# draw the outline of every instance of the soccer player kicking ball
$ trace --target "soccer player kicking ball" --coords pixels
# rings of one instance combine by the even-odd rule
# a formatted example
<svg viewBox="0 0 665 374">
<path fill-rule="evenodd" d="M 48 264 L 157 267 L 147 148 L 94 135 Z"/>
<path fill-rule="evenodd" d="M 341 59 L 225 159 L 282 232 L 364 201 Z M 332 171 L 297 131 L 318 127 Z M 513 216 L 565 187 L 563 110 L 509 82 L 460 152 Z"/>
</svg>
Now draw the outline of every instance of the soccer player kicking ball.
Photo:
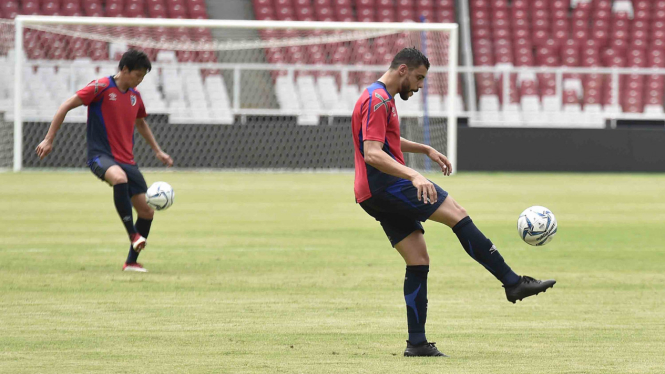
<svg viewBox="0 0 665 374">
<path fill-rule="evenodd" d="M 527 276 L 519 276 L 507 265 L 495 246 L 475 225 L 465 210 L 448 193 L 416 171 L 404 165 L 403 152 L 420 153 L 425 154 L 440 166 L 442 172 L 448 176 L 451 172 L 451 164 L 445 156 L 429 146 L 409 141 L 400 137 L 400 128 L 393 95 L 399 94 L 403 100 L 407 100 L 423 86 L 430 64 L 426 56 L 415 48 L 405 48 L 394 57 L 388 70 L 378 81 L 367 87 L 355 105 L 352 117 L 352 127 L 355 151 L 355 183 L 354 188 L 356 200 L 367 213 L 379 221 L 392 245 L 400 254 L 406 263 L 406 274 L 404 284 L 404 295 L 407 307 L 408 336 L 405 356 L 444 356 L 433 343 L 426 340 L 425 329 L 427 306 L 427 278 L 429 270 L 429 258 L 421 223 L 429 219 L 450 226 L 467 253 L 495 276 L 503 285 L 508 300 L 512 302 L 543 292 L 555 284 L 554 280 L 540 281 Z"/>
<path fill-rule="evenodd" d="M 127 259 L 123 267 L 123 271 L 147 272 L 137 260 L 140 251 L 145 248 L 154 213 L 153 209 L 147 205 L 145 195 L 147 188 L 144 178 L 134 160 L 133 150 L 134 128 L 145 138 L 159 160 L 169 167 L 173 165 L 171 157 L 160 149 L 145 119 L 147 114 L 139 92 L 135 89 L 151 69 L 151 64 L 146 54 L 135 50 L 130 50 L 123 55 L 119 63 L 119 72 L 114 75 L 94 80 L 62 104 L 56 113 L 45 138 L 35 150 L 41 160 L 51 152 L 56 134 L 63 122 L 67 112 L 82 105 L 88 106 L 87 134 L 88 166 L 95 175 L 113 187 L 114 203 L 127 232 L 131 243 Z M 134 225 L 132 206 L 137 210 L 138 218 Z"/>
</svg>

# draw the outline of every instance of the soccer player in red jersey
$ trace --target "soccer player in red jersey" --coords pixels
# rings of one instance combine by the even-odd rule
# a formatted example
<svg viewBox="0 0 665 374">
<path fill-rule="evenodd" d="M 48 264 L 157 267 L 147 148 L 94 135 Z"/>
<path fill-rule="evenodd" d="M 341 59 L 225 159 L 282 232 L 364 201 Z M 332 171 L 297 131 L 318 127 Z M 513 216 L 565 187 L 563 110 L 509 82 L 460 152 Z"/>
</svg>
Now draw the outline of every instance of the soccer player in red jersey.
<svg viewBox="0 0 665 374">
<path fill-rule="evenodd" d="M 554 280 L 540 281 L 527 276 L 519 276 L 507 265 L 494 244 L 477 228 L 464 209 L 448 193 L 416 171 L 405 165 L 403 152 L 423 153 L 439 165 L 444 175 L 451 175 L 451 165 L 446 156 L 429 146 L 401 138 L 399 120 L 395 106 L 395 95 L 399 94 L 403 100 L 407 100 L 423 86 L 430 64 L 426 56 L 414 48 L 405 48 L 395 56 L 388 71 L 376 82 L 365 89 L 355 106 L 352 117 L 352 127 L 355 152 L 355 183 L 354 187 L 356 202 L 371 216 L 379 221 L 390 242 L 407 264 L 404 285 L 409 337 L 404 356 L 444 356 L 432 342 L 428 342 L 425 335 L 425 325 L 427 313 L 427 277 L 429 270 L 429 258 L 421 222 L 430 220 L 444 224 L 451 228 L 468 254 L 487 269 L 503 284 L 508 300 L 512 302 L 543 292 L 555 284 Z"/>
<path fill-rule="evenodd" d="M 87 134 L 87 150 L 88 166 L 95 175 L 113 187 L 114 202 L 117 211 L 125 227 L 131 243 L 128 257 L 123 267 L 123 271 L 147 271 L 137 260 L 140 252 L 145 246 L 152 222 L 154 211 L 146 202 L 147 184 L 134 160 L 133 149 L 135 127 L 145 139 L 154 151 L 156 157 L 168 167 L 173 165 L 172 158 L 159 147 L 145 119 L 147 115 L 140 93 L 135 89 L 151 69 L 151 64 L 146 54 L 136 50 L 130 50 L 123 55 L 119 63 L 119 70 L 117 74 L 92 81 L 60 106 L 53 119 L 45 139 L 37 146 L 36 153 L 42 159 L 52 151 L 56 134 L 63 122 L 67 112 L 82 105 L 88 106 Z M 139 216 L 135 224 L 133 220 L 132 205 Z"/>
</svg>

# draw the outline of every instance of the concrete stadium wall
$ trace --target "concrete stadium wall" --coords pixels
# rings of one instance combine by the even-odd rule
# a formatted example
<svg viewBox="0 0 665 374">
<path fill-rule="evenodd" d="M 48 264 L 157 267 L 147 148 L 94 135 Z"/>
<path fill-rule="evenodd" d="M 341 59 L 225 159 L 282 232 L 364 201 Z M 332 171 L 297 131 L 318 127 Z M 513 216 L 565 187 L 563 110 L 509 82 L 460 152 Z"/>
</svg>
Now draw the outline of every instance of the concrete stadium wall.
<svg viewBox="0 0 665 374">
<path fill-rule="evenodd" d="M 658 129 L 637 129 L 624 128 L 597 130 L 575 129 L 491 128 L 478 128 L 460 127 L 458 133 L 458 169 L 466 171 L 566 171 L 585 172 L 589 171 L 608 172 L 665 172 L 665 126 Z"/>
</svg>

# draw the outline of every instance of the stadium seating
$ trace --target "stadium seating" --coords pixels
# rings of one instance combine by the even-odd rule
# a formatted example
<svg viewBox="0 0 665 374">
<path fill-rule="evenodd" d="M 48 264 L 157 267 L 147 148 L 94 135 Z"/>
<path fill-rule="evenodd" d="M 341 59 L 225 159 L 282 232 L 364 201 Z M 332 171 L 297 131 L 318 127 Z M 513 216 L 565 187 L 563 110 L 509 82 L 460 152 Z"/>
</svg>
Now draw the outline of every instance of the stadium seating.
<svg viewBox="0 0 665 374">
<path fill-rule="evenodd" d="M 0 17 L 13 19 L 17 14 L 113 17 L 184 18 L 207 19 L 206 0 L 50 0 L 0 0 Z M 46 58 L 56 60 L 82 58 L 89 57 L 95 61 L 108 60 L 109 54 L 107 43 L 87 43 L 64 36 L 53 36 L 27 30 L 24 45 L 29 58 L 36 59 Z M 202 30 L 183 28 L 178 30 L 177 38 L 182 41 L 197 41 L 211 38 L 209 30 Z M 167 32 L 163 30 L 159 33 L 147 28 L 142 30 L 142 37 L 148 37 L 157 41 Z M 127 36 L 123 28 L 112 28 L 110 31 L 122 36 Z M 183 61 L 178 54 L 179 61 L 184 62 L 193 60 L 189 54 L 182 54 Z M 153 60 L 159 51 L 150 49 L 146 51 Z"/>
<path fill-rule="evenodd" d="M 82 87 L 99 74 L 97 71 L 113 72 L 116 68 L 118 56 L 127 49 L 127 45 L 52 34 L 27 29 L 24 36 L 24 48 L 27 58 L 37 60 L 73 60 L 71 67 L 54 69 L 53 67 L 26 68 L 23 74 L 26 90 L 23 99 L 26 117 L 51 118 L 58 105 L 68 97 L 70 92 L 61 88 L 70 86 L 68 76 L 74 75 L 74 87 Z M 146 77 L 139 88 L 147 108 L 150 113 L 171 113 L 171 122 L 195 122 L 199 123 L 213 120 L 218 123 L 234 123 L 231 107 L 223 77 L 218 72 L 188 68 L 181 65 L 164 71 L 155 70 Z M 0 0 L 0 17 L 12 19 L 18 14 L 112 17 L 187 18 L 207 19 L 206 0 Z M 179 28 L 175 29 L 157 28 L 135 28 L 133 32 L 156 41 L 171 39 L 182 41 L 204 41 L 213 39 L 208 29 L 196 28 Z M 151 60 L 159 62 L 217 62 L 216 54 L 209 52 L 173 52 L 144 48 Z M 129 29 L 121 27 L 104 29 L 112 36 L 129 36 Z M 68 115 L 68 120 L 79 121 L 85 116 L 84 108 L 80 108 Z M 10 100 L 12 92 L 3 92 L 0 101 Z M 8 103 L 5 109 L 11 112 L 12 108 Z M 79 27 L 76 31 L 85 32 L 85 28 Z"/>
<path fill-rule="evenodd" d="M 567 67 L 646 67 L 665 68 L 665 0 L 467 0 L 469 5 L 473 60 L 475 66 L 514 67 L 526 66 Z M 615 87 L 610 74 L 564 74 L 559 103 L 556 77 L 554 73 L 510 74 L 478 73 L 474 75 L 479 109 L 484 118 L 518 119 L 524 123 L 538 125 L 550 118 L 586 118 L 591 123 L 599 124 L 607 113 L 642 113 L 662 115 L 665 93 L 665 77 L 661 75 L 623 74 Z M 426 22 L 456 22 L 455 0 L 251 0 L 256 20 L 419 22 L 422 16 Z M 17 14 L 208 19 L 206 0 L 0 0 L 0 17 L 13 19 Z M 298 71 L 290 76 L 284 71 L 274 71 L 272 81 L 280 108 L 288 112 L 300 108 L 318 108 L 322 111 L 350 111 L 355 101 L 345 98 L 378 78 L 377 72 L 351 72 L 344 87 L 339 73 Z M 315 64 L 386 65 L 397 51 L 407 45 L 420 45 L 421 41 L 395 35 L 366 40 L 322 45 L 269 48 L 265 49 L 265 60 L 272 63 Z M 142 91 L 148 90 L 147 99 L 158 110 L 175 110 L 184 118 L 193 115 L 192 108 L 201 109 L 198 92 L 213 92 L 229 111 L 230 105 L 223 79 L 216 71 L 205 70 L 193 76 L 177 67 L 175 72 L 155 72 L 154 90 L 144 81 Z M 27 30 L 24 36 L 25 55 L 31 60 L 59 60 L 90 61 L 100 67 L 130 46 Z M 153 40 L 208 41 L 213 39 L 208 28 L 136 28 L 131 32 Z M 152 60 L 164 62 L 216 62 L 218 56 L 212 52 L 179 51 L 175 53 L 146 48 Z M 430 74 L 427 104 L 430 112 L 444 111 L 449 99 L 445 74 Z M 422 108 L 422 100 L 397 101 L 401 114 L 417 113 Z M 445 63 L 445 55 L 437 52 L 433 38 L 426 38 L 428 53 L 434 65 Z M 296 31 L 261 30 L 260 35 L 264 39 L 300 36 Z M 122 27 L 110 27 L 103 30 L 112 36 L 130 37 L 129 29 Z M 204 119 L 209 118 L 217 108 L 208 96 L 206 109 L 195 112 Z M 458 81 L 458 92 L 453 96 L 458 110 L 465 110 L 461 95 L 462 84 Z M 29 99 L 39 98 L 42 87 L 36 82 Z M 281 101 L 279 91 L 300 99 Z M 511 94 L 504 98 L 504 87 L 508 87 Z M 207 85 L 211 76 L 216 84 Z M 175 94 L 182 87 L 184 93 Z"/>
<path fill-rule="evenodd" d="M 455 22 L 455 0 L 277 0 L 253 0 L 255 18 L 259 20 L 341 21 L 378 22 L 417 22 L 422 15 L 427 22 Z M 272 63 L 280 62 L 322 64 L 341 64 L 388 65 L 395 53 L 414 41 L 407 41 L 402 35 L 376 38 L 370 42 L 366 40 L 354 42 L 347 45 L 329 44 L 318 50 L 302 54 L 302 48 L 266 48 L 266 60 Z M 373 72 L 351 73 L 348 86 L 342 88 L 340 78 L 332 80 L 325 75 L 316 78 L 317 82 L 322 79 L 325 85 L 335 92 L 358 92 L 359 88 L 369 85 L 381 75 Z M 430 111 L 441 111 L 445 109 L 448 94 L 443 75 L 434 75 L 429 78 L 431 96 L 427 99 Z M 298 93 L 299 87 L 304 88 L 299 75 L 293 82 L 286 82 L 288 78 L 280 77 L 276 83 L 279 89 L 292 95 L 316 97 L 314 93 Z M 403 114 L 408 114 L 421 109 L 422 103 L 418 99 L 405 102 L 398 101 L 398 110 Z M 342 102 L 334 105 L 330 102 L 319 101 L 317 105 L 327 110 L 351 111 L 356 100 L 348 103 Z M 445 56 L 429 43 L 431 63 L 440 64 L 445 61 Z M 455 102 L 459 110 L 464 110 L 459 83 Z M 261 35 L 265 39 L 287 36 L 265 30 Z M 293 103 L 280 103 L 281 108 L 292 107 Z M 428 42 L 433 42 L 429 37 Z"/>
<path fill-rule="evenodd" d="M 584 1 L 556 0 L 513 0 L 511 4 L 504 0 L 470 0 L 471 24 L 473 39 L 474 65 L 487 66 L 506 64 L 516 66 L 623 67 L 665 67 L 663 48 L 665 41 L 665 2 L 646 0 L 588 0 Z M 663 76 L 632 75 L 622 78 L 617 88 L 622 94 L 616 103 L 610 75 L 596 74 L 566 74 L 564 78 L 563 97 L 563 112 L 577 112 L 581 108 L 586 114 L 597 115 L 601 105 L 608 112 L 624 111 L 628 113 L 640 113 L 647 109 L 649 113 L 663 113 Z M 555 92 L 555 77 L 550 74 L 541 74 L 526 81 L 522 80 L 518 89 L 511 80 L 511 92 L 518 92 L 516 97 L 511 96 L 511 102 L 520 100 L 519 96 L 540 97 L 542 106 Z M 476 84 L 481 103 L 495 101 L 482 96 L 501 96 L 502 83 L 497 78 L 487 74 L 476 74 Z M 522 86 L 528 81 L 528 90 Z"/>
</svg>

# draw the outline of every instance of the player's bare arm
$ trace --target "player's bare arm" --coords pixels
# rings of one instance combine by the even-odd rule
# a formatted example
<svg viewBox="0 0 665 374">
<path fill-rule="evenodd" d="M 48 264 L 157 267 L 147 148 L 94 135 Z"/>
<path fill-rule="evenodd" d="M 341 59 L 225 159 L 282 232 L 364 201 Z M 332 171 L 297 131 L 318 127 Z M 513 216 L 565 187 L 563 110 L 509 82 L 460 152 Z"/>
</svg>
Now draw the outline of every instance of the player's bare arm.
<svg viewBox="0 0 665 374">
<path fill-rule="evenodd" d="M 44 140 L 36 147 L 36 153 L 40 159 L 44 159 L 52 150 L 55 137 L 57 132 L 63 123 L 67 113 L 71 110 L 80 106 L 84 103 L 78 95 L 74 95 L 68 99 L 60 106 L 53 119 Z"/>
<path fill-rule="evenodd" d="M 440 166 L 442 172 L 446 175 L 450 175 L 452 171 L 452 165 L 445 155 L 442 154 L 432 147 L 427 145 L 411 141 L 410 141 L 402 137 L 400 139 L 400 145 L 402 152 L 427 154 L 426 155 Z"/>
<path fill-rule="evenodd" d="M 367 140 L 363 142 L 365 162 L 382 172 L 411 181 L 417 191 L 418 200 L 433 203 L 437 201 L 437 193 L 433 183 L 428 180 L 418 172 L 408 167 L 397 162 L 383 151 L 383 143 L 378 141 L 373 141 Z"/>
<path fill-rule="evenodd" d="M 148 124 L 144 118 L 137 118 L 135 122 L 135 126 L 140 135 L 146 140 L 154 152 L 156 157 L 165 165 L 168 167 L 173 167 L 173 161 L 171 157 L 161 149 L 159 145 L 153 135 Z"/>
</svg>

